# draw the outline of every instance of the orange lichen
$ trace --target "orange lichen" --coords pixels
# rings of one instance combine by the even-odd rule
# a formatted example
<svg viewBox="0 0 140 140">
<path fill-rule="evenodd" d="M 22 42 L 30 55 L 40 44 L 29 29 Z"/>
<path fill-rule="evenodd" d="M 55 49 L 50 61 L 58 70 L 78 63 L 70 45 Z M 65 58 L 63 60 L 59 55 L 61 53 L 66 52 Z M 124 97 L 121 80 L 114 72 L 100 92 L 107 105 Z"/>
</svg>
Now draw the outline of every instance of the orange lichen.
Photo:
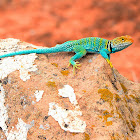
<svg viewBox="0 0 140 140">
<path fill-rule="evenodd" d="M 58 67 L 58 64 L 56 63 L 51 63 L 53 66 Z"/>
<path fill-rule="evenodd" d="M 111 114 L 114 114 L 114 110 L 111 110 Z"/>
<path fill-rule="evenodd" d="M 102 119 L 102 116 L 100 115 L 97 116 Z"/>
<path fill-rule="evenodd" d="M 104 121 L 107 126 L 112 125 L 113 121 L 112 123 L 113 115 L 113 114 L 108 112 L 106 109 L 103 113 L 103 116 L 99 115 L 98 117 L 104 120 L 103 121 L 103 123 Z M 112 112 L 112 111 L 111 110 L 111 112 Z M 110 119 L 112 120 L 109 120 Z"/>
<path fill-rule="evenodd" d="M 56 86 L 55 82 L 49 81 L 48 81 L 46 85 L 49 87 L 56 87 Z"/>
<path fill-rule="evenodd" d="M 101 99 L 105 100 L 103 101 L 109 102 L 112 107 L 113 94 L 107 89 L 99 89 L 98 92 L 99 93 L 101 94 Z"/>
<path fill-rule="evenodd" d="M 132 126 L 135 128 L 136 127 L 136 123 L 133 121 L 131 121 Z"/>
<path fill-rule="evenodd" d="M 125 94 L 127 92 L 127 88 L 121 83 L 120 84 Z"/>
<path fill-rule="evenodd" d="M 116 110 L 116 111 L 119 116 L 119 118 L 123 119 L 122 115 L 121 114 L 118 109 L 117 107 Z"/>
<path fill-rule="evenodd" d="M 106 111 L 103 112 L 103 119 L 105 120 L 103 120 L 106 124 L 107 126 L 112 125 L 112 121 L 109 121 L 108 119 L 113 117 L 113 115 L 106 110 Z"/>
<path fill-rule="evenodd" d="M 127 101 L 130 100 L 130 99 L 126 93 L 125 95 L 125 99 L 126 97 Z"/>
<path fill-rule="evenodd" d="M 74 136 L 78 133 L 70 133 Z"/>
<path fill-rule="evenodd" d="M 130 99 L 127 94 L 126 95 L 125 93 L 123 98 L 126 103 L 129 101 L 130 101 Z"/>
<path fill-rule="evenodd" d="M 91 128 L 95 127 L 95 125 L 91 125 Z"/>
<path fill-rule="evenodd" d="M 129 122 L 130 121 L 126 120 L 126 123 L 129 128 L 131 132 L 134 132 L 136 125 L 137 124 L 133 121 Z"/>
<path fill-rule="evenodd" d="M 86 93 L 86 90 L 81 90 L 85 93 Z"/>
<path fill-rule="evenodd" d="M 132 108 L 133 107 L 128 107 L 129 110 L 131 114 L 134 112 Z"/>
<path fill-rule="evenodd" d="M 138 97 L 133 96 L 135 95 L 130 95 L 131 99 L 132 97 L 136 103 L 140 103 L 140 98 Z"/>
<path fill-rule="evenodd" d="M 68 76 L 69 72 L 68 70 L 62 70 L 61 73 L 62 75 L 67 76 Z"/>
<path fill-rule="evenodd" d="M 90 138 L 89 134 L 85 133 L 84 132 L 85 138 L 85 140 L 90 140 Z"/>
<path fill-rule="evenodd" d="M 137 115 L 137 120 L 140 125 L 140 114 Z"/>
<path fill-rule="evenodd" d="M 21 67 L 22 68 L 24 68 L 22 64 Z"/>
<path fill-rule="evenodd" d="M 136 125 L 136 123 L 132 120 L 126 120 L 125 116 L 123 119 L 123 117 L 117 108 L 116 107 L 116 111 L 119 116 L 119 118 L 121 118 L 127 125 L 131 132 L 134 132 Z"/>
<path fill-rule="evenodd" d="M 106 86 L 107 87 L 108 87 L 107 83 Z"/>
<path fill-rule="evenodd" d="M 112 121 L 109 121 L 107 122 L 106 123 L 107 126 L 112 125 Z"/>
<path fill-rule="evenodd" d="M 121 136 L 117 133 L 114 134 L 114 132 L 111 137 L 111 140 L 120 140 L 121 138 Z"/>
<path fill-rule="evenodd" d="M 117 94 L 115 94 L 115 98 L 116 102 L 119 102 L 121 99 L 121 97 Z"/>
</svg>

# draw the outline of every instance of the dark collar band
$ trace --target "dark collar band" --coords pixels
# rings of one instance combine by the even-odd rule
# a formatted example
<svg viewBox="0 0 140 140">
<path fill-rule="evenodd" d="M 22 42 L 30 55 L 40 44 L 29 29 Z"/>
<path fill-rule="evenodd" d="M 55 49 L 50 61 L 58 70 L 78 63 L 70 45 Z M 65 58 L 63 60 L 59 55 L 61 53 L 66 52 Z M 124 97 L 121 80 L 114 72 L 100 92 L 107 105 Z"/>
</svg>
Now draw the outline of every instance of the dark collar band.
<svg viewBox="0 0 140 140">
<path fill-rule="evenodd" d="M 112 48 L 111 44 L 112 42 L 110 40 L 110 50 L 112 54 Z"/>
<path fill-rule="evenodd" d="M 107 50 L 111 52 L 112 53 L 111 41 L 108 41 L 107 46 Z"/>
</svg>

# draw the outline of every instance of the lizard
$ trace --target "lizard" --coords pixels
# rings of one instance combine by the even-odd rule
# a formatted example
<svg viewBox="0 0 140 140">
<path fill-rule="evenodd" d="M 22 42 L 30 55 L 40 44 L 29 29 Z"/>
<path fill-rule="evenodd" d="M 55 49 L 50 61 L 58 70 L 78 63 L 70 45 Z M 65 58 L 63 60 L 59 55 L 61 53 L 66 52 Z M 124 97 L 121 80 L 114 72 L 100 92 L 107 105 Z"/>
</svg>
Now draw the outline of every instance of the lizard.
<svg viewBox="0 0 140 140">
<path fill-rule="evenodd" d="M 75 74 L 75 68 L 80 69 L 80 65 L 78 61 L 76 63 L 75 59 L 76 60 L 83 57 L 87 53 L 94 53 L 101 54 L 102 57 L 106 59 L 106 60 L 112 69 L 113 67 L 113 66 L 110 60 L 110 54 L 113 53 L 120 51 L 126 48 L 132 44 L 134 42 L 131 36 L 126 35 L 124 36 L 117 37 L 111 40 L 101 38 L 97 37 L 89 37 L 76 40 L 67 41 L 61 44 L 57 44 L 55 47 L 47 48 L 35 49 L 18 51 L 0 55 L 0 58 L 8 57 L 18 55 L 34 53 L 39 54 L 51 53 L 66 52 L 75 52 L 75 54 L 74 56 L 70 58 L 68 67 L 69 65 L 70 67 L 70 63 L 73 67 L 73 71 Z"/>
</svg>

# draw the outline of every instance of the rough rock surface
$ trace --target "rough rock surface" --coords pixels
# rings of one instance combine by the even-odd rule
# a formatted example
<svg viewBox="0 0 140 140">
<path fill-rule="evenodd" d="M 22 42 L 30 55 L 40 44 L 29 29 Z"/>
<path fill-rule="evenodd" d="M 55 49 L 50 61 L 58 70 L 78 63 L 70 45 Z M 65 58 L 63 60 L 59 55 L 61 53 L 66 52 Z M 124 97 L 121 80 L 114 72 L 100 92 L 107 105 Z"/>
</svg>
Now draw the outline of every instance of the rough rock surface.
<svg viewBox="0 0 140 140">
<path fill-rule="evenodd" d="M 131 82 L 118 73 L 116 69 L 112 70 L 108 64 L 100 55 L 90 54 L 79 60 L 82 65 L 80 70 L 76 70 L 76 75 L 73 76 L 72 67 L 67 68 L 69 60 L 73 55 L 73 53 L 58 53 L 54 54 L 34 54 L 11 57 L 0 60 L 0 74 L 1 81 L 0 90 L 0 139 L 16 140 L 26 140 L 24 139 L 33 140 L 53 139 L 70 140 L 88 140 L 92 139 L 97 140 L 140 140 L 140 99 L 139 95 L 140 91 L 140 84 Z M 0 54 L 23 49 L 40 48 L 39 47 L 26 43 L 16 39 L 6 39 L 4 40 L 0 40 Z"/>
<path fill-rule="evenodd" d="M 18 38 L 27 42 L 43 46 L 47 46 L 51 47 L 69 40 L 73 40 L 91 36 L 98 37 L 102 37 L 107 39 L 111 39 L 118 36 L 124 35 L 128 35 L 132 36 L 134 40 L 134 44 L 128 48 L 120 52 L 111 55 L 111 60 L 114 66 L 122 75 L 135 82 L 140 82 L 140 66 L 139 64 L 140 60 L 140 56 L 139 54 L 140 50 L 139 46 L 140 42 L 140 0 L 114 0 L 116 1 L 108 0 L 83 0 L 81 3 L 81 0 L 0 0 L 0 18 L 1 16 L 0 25 L 0 38 Z"/>
</svg>

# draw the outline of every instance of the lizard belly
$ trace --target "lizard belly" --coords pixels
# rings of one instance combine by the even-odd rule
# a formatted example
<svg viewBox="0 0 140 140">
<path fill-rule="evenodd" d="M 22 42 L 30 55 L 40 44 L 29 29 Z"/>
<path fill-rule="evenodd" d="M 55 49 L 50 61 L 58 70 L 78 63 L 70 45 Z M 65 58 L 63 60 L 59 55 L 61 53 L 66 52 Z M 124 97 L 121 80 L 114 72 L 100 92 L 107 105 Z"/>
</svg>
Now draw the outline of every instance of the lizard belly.
<svg viewBox="0 0 140 140">
<path fill-rule="evenodd" d="M 87 52 L 90 53 L 98 53 L 99 55 L 99 51 L 94 50 L 90 49 L 86 49 Z"/>
</svg>

